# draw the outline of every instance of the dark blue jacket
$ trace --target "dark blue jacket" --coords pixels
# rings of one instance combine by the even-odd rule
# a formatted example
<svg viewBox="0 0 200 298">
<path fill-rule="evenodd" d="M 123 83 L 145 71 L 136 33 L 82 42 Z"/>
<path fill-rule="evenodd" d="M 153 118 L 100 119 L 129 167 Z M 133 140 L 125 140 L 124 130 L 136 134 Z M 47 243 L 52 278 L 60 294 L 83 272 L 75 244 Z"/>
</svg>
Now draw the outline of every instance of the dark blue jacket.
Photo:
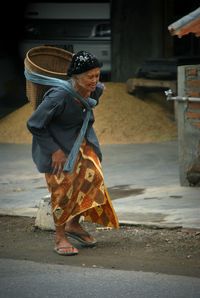
<svg viewBox="0 0 200 298">
<path fill-rule="evenodd" d="M 33 113 L 27 122 L 27 127 L 33 136 L 32 145 L 32 157 L 40 173 L 51 173 L 52 169 L 51 165 L 52 161 L 52 154 L 59 149 L 63 149 L 67 156 L 70 152 L 81 128 L 86 114 L 86 110 L 79 101 L 75 100 L 72 96 L 67 93 L 67 91 L 60 87 L 55 87 L 47 91 L 42 102 Z M 102 156 L 98 139 L 92 126 L 94 122 L 94 115 L 92 111 L 85 138 L 93 147 L 101 162 Z M 102 87 L 97 85 L 96 89 L 90 96 L 98 101 L 102 93 L 103 89 Z"/>
</svg>

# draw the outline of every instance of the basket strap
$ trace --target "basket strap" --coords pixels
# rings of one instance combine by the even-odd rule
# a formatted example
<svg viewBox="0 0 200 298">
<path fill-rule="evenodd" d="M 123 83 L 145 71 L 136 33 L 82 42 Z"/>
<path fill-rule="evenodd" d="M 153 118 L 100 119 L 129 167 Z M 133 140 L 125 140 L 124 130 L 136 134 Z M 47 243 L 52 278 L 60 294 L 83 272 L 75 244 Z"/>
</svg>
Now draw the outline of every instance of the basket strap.
<svg viewBox="0 0 200 298">
<path fill-rule="evenodd" d="M 73 171 L 78 154 L 79 150 L 84 138 L 88 126 L 89 118 L 90 120 L 91 110 L 88 110 L 85 117 L 84 121 L 78 136 L 70 152 L 67 160 L 64 165 L 63 170 L 64 171 L 69 172 L 73 172 Z"/>
<path fill-rule="evenodd" d="M 31 71 L 26 68 L 25 69 L 24 74 L 27 80 L 28 80 L 34 83 L 44 85 L 61 87 L 68 91 L 72 96 L 78 98 L 84 106 L 85 108 L 89 110 L 96 106 L 97 102 L 95 99 L 89 97 L 87 100 L 83 99 L 80 94 L 76 92 L 68 81 L 52 77 L 42 75 Z"/>
<path fill-rule="evenodd" d="M 74 168 L 80 147 L 82 143 L 87 130 L 88 125 L 90 118 L 92 109 L 97 103 L 96 99 L 90 98 L 86 100 L 78 93 L 73 89 L 70 83 L 64 80 L 46 76 L 32 72 L 31 72 L 26 69 L 25 68 L 25 72 L 24 72 L 26 79 L 32 81 L 33 83 L 47 85 L 52 86 L 56 86 L 61 87 L 68 91 L 73 97 L 78 98 L 87 110 L 87 112 L 80 131 L 78 136 L 71 150 L 67 160 L 64 165 L 63 170 L 64 171 L 68 172 L 72 172 Z"/>
</svg>

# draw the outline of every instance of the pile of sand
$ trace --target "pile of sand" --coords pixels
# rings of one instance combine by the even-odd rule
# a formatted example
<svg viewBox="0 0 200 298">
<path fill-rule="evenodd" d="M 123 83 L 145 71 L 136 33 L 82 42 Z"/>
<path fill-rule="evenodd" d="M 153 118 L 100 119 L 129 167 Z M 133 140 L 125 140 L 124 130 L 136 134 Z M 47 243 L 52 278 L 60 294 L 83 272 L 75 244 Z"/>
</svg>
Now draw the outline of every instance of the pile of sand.
<svg viewBox="0 0 200 298">
<path fill-rule="evenodd" d="M 144 101 L 126 92 L 126 83 L 105 83 L 106 87 L 99 106 L 94 110 L 96 120 L 94 126 L 98 137 L 101 144 L 128 143 L 137 143 L 158 142 L 172 140 L 177 138 L 177 130 L 176 125 L 166 108 L 155 101 L 151 100 L 150 101 L 146 100 Z M 31 105 L 28 103 L 17 110 L 0 120 L 0 143 L 31 143 L 32 137 L 26 127 L 26 122 L 33 110 Z"/>
</svg>

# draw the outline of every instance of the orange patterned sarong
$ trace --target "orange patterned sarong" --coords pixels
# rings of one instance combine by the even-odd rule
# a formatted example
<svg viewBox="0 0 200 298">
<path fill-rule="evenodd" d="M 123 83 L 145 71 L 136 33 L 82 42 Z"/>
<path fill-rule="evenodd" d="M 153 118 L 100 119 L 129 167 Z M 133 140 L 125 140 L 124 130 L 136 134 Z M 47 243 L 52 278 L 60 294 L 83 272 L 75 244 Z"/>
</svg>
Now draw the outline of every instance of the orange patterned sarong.
<svg viewBox="0 0 200 298">
<path fill-rule="evenodd" d="M 52 211 L 55 225 L 58 226 L 62 225 L 77 215 L 83 215 L 85 221 L 92 222 L 108 227 L 118 228 L 119 226 L 117 216 L 113 208 L 112 203 L 104 183 L 104 179 L 101 164 L 96 154 L 90 145 L 89 145 L 84 141 L 80 149 L 73 172 L 69 173 L 63 172 L 59 178 L 55 175 L 49 174 L 45 174 L 47 183 L 51 196 Z"/>
</svg>

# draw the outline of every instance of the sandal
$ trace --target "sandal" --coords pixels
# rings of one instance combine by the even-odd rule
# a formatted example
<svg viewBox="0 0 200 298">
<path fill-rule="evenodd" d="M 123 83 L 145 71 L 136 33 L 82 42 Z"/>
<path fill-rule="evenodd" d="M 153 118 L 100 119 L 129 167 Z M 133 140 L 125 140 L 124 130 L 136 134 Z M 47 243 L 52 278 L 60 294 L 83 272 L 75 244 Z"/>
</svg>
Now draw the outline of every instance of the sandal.
<svg viewBox="0 0 200 298">
<path fill-rule="evenodd" d="M 71 232 L 67 232 L 66 230 L 66 235 L 78 241 L 83 244 L 83 245 L 88 247 L 92 247 L 96 245 L 97 241 L 96 239 L 91 240 L 93 241 L 88 241 L 84 240 L 83 236 L 84 237 L 85 236 L 89 236 L 90 238 L 90 234 L 85 231 L 81 233 Z"/>
<path fill-rule="evenodd" d="M 79 253 L 76 251 L 74 251 L 74 247 L 72 246 L 65 246 L 61 247 L 55 247 L 54 250 L 57 254 L 67 256 L 71 256 L 76 255 Z"/>
</svg>

